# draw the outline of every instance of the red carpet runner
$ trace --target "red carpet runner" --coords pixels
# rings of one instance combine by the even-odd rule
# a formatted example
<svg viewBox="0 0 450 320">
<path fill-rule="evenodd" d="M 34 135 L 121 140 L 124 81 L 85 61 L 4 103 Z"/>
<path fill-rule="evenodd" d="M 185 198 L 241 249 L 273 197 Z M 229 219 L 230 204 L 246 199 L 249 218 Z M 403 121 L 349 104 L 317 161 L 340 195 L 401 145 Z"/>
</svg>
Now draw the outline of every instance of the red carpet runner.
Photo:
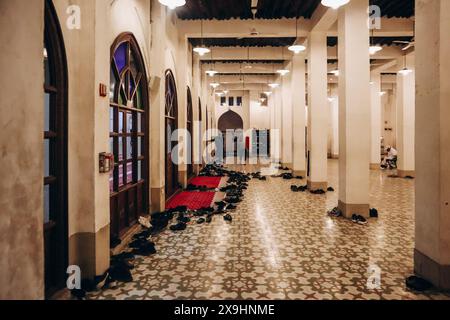
<svg viewBox="0 0 450 320">
<path fill-rule="evenodd" d="M 194 177 L 189 183 L 195 186 L 204 186 L 207 188 L 215 188 L 219 187 L 222 177 Z"/>
<path fill-rule="evenodd" d="M 167 204 L 166 209 L 172 209 L 181 206 L 187 206 L 191 210 L 196 210 L 207 207 L 211 207 L 215 194 L 214 192 L 181 192 L 172 198 Z"/>
</svg>

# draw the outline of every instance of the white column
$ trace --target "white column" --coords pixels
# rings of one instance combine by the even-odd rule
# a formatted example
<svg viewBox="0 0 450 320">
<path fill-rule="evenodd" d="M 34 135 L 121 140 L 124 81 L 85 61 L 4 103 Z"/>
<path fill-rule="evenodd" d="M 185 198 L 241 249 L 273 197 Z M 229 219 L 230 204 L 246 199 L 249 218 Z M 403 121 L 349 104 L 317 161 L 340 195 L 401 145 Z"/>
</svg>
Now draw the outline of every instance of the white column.
<svg viewBox="0 0 450 320">
<path fill-rule="evenodd" d="M 371 112 L 370 111 L 371 119 L 371 149 L 370 168 L 375 170 L 380 168 L 381 158 L 381 138 L 382 134 L 381 129 L 381 113 L 382 115 L 381 101 L 382 97 L 380 93 L 381 91 L 381 74 L 374 72 L 371 75 L 371 82 L 370 86 L 371 96 L 371 106 L 370 104 Z"/>
<path fill-rule="evenodd" d="M 448 35 L 450 28 L 450 0 L 416 0 L 416 129 L 415 141 L 418 149 L 415 155 L 416 163 L 415 228 L 415 249 L 414 264 L 416 273 L 430 281 L 439 288 L 446 290 L 450 289 L 450 167 L 450 128 L 448 124 L 450 117 L 450 109 L 449 105 L 450 97 L 450 39 Z"/>
<path fill-rule="evenodd" d="M 328 124 L 327 75 L 327 36 L 325 32 L 311 32 L 308 41 L 308 105 L 309 109 L 308 116 L 308 143 L 309 161 L 308 186 L 311 190 L 326 189 L 328 185 L 327 180 L 327 148 L 328 132 L 327 128 Z"/>
<path fill-rule="evenodd" d="M 339 158 L 339 109 L 338 88 L 334 86 L 331 90 L 330 102 L 329 103 L 331 118 L 331 156 L 334 160 Z"/>
<path fill-rule="evenodd" d="M 282 133 L 281 127 L 282 123 L 281 118 L 282 120 L 282 93 L 280 87 L 273 91 L 274 103 L 274 128 L 271 133 L 271 145 L 273 156 L 273 161 L 277 163 L 282 160 L 281 159 Z"/>
<path fill-rule="evenodd" d="M 305 110 L 306 106 L 306 75 L 305 54 L 298 54 L 293 57 L 292 68 L 292 83 L 291 88 L 292 92 L 293 122 L 293 173 L 297 176 L 306 176 L 306 156 L 305 152 L 306 144 L 305 138 L 306 120 L 306 114 Z"/>
<path fill-rule="evenodd" d="M 339 191 L 339 206 L 345 217 L 350 217 L 354 214 L 369 216 L 369 172 L 370 150 L 370 92 L 369 87 L 370 79 L 369 46 L 368 14 L 367 9 L 369 0 L 353 0 L 339 10 L 338 18 L 339 48 L 339 65 L 340 69 L 339 84 L 339 126 L 340 130 Z"/>
<path fill-rule="evenodd" d="M 402 177 L 409 176 L 415 176 L 414 142 L 415 134 L 415 72 L 413 67 L 415 58 L 408 56 L 406 60 L 407 67 L 413 71 L 406 75 L 397 74 L 397 141 L 398 159 L 398 175 Z M 399 59 L 399 69 L 403 68 L 404 63 L 404 59 Z"/>
<path fill-rule="evenodd" d="M 284 167 L 292 168 L 293 156 L 293 134 L 292 130 L 293 126 L 292 93 L 292 74 L 291 72 L 283 77 L 282 78 L 282 100 L 283 98 L 282 107 L 282 163 Z M 291 70 L 293 65 L 289 64 L 286 67 L 287 70 Z"/>
</svg>

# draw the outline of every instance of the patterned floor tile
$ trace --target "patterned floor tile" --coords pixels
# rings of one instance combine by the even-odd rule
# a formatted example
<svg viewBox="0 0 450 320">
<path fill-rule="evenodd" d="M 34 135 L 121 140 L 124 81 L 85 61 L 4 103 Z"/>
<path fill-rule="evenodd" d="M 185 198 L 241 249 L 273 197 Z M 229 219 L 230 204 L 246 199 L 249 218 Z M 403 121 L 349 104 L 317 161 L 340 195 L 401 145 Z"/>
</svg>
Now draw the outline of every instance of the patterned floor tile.
<svg viewBox="0 0 450 320">
<path fill-rule="evenodd" d="M 327 216 L 326 212 L 336 206 L 338 194 L 338 161 L 329 161 L 329 182 L 337 191 L 323 195 L 314 195 L 307 193 L 294 193 L 289 190 L 292 184 L 305 184 L 305 181 L 296 180 L 286 181 L 279 178 L 270 178 L 266 181 L 251 181 L 244 200 L 233 215 L 234 221 L 229 225 L 219 216 L 209 225 L 191 225 L 181 233 L 164 232 L 153 240 L 157 246 L 158 253 L 154 256 L 137 259 L 137 266 L 133 272 L 134 282 L 91 294 L 89 299 L 246 299 L 257 300 L 280 299 L 362 299 L 366 300 L 395 299 L 450 299 L 449 295 L 433 291 L 422 294 L 411 292 L 405 288 L 405 278 L 413 272 L 414 226 L 414 180 L 394 179 L 388 178 L 386 172 L 371 171 L 370 192 L 371 206 L 379 209 L 380 217 L 369 221 L 369 225 L 361 226 L 344 219 L 334 219 Z M 371 289 L 367 286 L 369 278 L 374 272 L 373 268 L 380 268 L 380 288 Z"/>
</svg>

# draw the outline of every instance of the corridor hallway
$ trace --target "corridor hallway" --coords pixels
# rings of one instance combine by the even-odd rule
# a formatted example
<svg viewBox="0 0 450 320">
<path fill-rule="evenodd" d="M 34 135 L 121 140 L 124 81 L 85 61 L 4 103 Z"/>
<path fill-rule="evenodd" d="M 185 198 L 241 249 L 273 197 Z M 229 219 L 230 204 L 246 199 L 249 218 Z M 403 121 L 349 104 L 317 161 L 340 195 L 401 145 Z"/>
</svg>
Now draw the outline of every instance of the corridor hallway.
<svg viewBox="0 0 450 320">
<path fill-rule="evenodd" d="M 234 221 L 228 224 L 218 215 L 211 224 L 196 225 L 193 221 L 184 232 L 165 231 L 151 240 L 156 244 L 157 254 L 147 257 L 136 257 L 133 281 L 129 283 L 121 283 L 116 287 L 89 294 L 88 299 L 137 299 L 189 299 L 245 299 L 258 300 L 281 299 L 343 299 L 347 300 L 362 299 L 449 299 L 450 295 L 429 291 L 425 293 L 415 293 L 405 288 L 405 278 L 413 273 L 414 225 L 414 180 L 387 178 L 393 172 L 371 171 L 370 182 L 370 204 L 379 210 L 379 219 L 370 219 L 368 225 L 359 225 L 343 218 L 330 218 L 326 211 L 332 209 L 337 201 L 338 187 L 338 161 L 329 160 L 329 183 L 337 190 L 323 195 L 315 195 L 308 193 L 294 193 L 289 190 L 291 185 L 304 184 L 304 180 L 287 180 L 269 177 L 267 181 L 251 180 L 243 201 L 232 215 Z M 369 265 L 377 265 L 381 270 L 381 289 L 368 290 Z"/>
</svg>

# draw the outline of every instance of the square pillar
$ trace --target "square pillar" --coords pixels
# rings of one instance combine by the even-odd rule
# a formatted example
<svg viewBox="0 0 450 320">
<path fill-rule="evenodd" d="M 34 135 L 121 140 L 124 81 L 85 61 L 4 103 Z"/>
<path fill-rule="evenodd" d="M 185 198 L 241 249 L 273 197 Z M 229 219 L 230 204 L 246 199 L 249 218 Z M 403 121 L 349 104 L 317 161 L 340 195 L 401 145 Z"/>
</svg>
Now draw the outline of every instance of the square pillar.
<svg viewBox="0 0 450 320">
<path fill-rule="evenodd" d="M 339 84 L 339 135 L 340 139 L 339 180 L 339 206 L 345 217 L 351 217 L 354 213 L 365 217 L 369 217 L 369 172 L 370 150 L 370 94 L 369 87 L 370 79 L 369 46 L 368 11 L 367 13 L 368 0 L 353 0 L 347 5 L 339 9 L 338 20 L 339 48 L 339 65 L 340 69 Z"/>
<path fill-rule="evenodd" d="M 308 145 L 309 159 L 308 186 L 310 190 L 314 190 L 321 189 L 326 190 L 328 186 L 327 179 L 327 154 L 328 132 L 328 111 L 327 88 L 328 84 L 327 79 L 327 36 L 326 32 L 311 32 L 308 41 L 309 50 L 308 53 L 308 104 L 309 108 L 308 117 Z"/>
<path fill-rule="evenodd" d="M 413 67 L 414 63 L 414 58 L 409 56 L 406 59 L 407 67 L 413 71 L 407 75 L 397 74 L 397 102 L 396 106 L 397 118 L 397 139 L 398 161 L 398 175 L 402 177 L 409 176 L 415 176 L 415 164 L 414 151 L 415 147 L 414 143 L 415 129 L 415 72 Z M 403 68 L 404 60 L 403 58 L 398 61 L 399 69 Z"/>
<path fill-rule="evenodd" d="M 306 69 L 305 60 L 306 58 L 304 54 L 298 54 L 293 57 L 292 68 L 292 82 L 291 87 L 292 93 L 293 121 L 293 173 L 297 176 L 306 176 L 306 143 L 305 139 L 306 119 L 306 110 L 305 112 L 306 104 Z"/>
<path fill-rule="evenodd" d="M 381 74 L 377 72 L 373 72 L 371 75 L 370 93 L 371 99 L 370 111 L 371 119 L 371 148 L 370 165 L 370 169 L 375 170 L 380 169 L 381 157 L 381 137 L 382 133 L 381 128 L 382 124 L 381 119 L 382 112 L 381 103 Z"/>
<path fill-rule="evenodd" d="M 282 165 L 289 168 L 292 168 L 293 156 L 292 151 L 293 153 L 293 123 L 292 86 L 292 72 L 288 73 L 288 74 L 281 78 L 282 82 Z M 292 66 L 290 63 L 286 67 L 287 70 L 291 70 Z"/>
<path fill-rule="evenodd" d="M 447 123 L 450 118 L 450 59 L 450 39 L 447 34 L 450 29 L 450 0 L 416 0 L 416 114 L 415 142 L 418 147 L 415 156 L 416 161 L 415 230 L 415 247 L 414 264 L 415 272 L 420 276 L 430 281 L 439 288 L 445 290 L 450 290 L 450 140 L 450 128 Z"/>
</svg>

